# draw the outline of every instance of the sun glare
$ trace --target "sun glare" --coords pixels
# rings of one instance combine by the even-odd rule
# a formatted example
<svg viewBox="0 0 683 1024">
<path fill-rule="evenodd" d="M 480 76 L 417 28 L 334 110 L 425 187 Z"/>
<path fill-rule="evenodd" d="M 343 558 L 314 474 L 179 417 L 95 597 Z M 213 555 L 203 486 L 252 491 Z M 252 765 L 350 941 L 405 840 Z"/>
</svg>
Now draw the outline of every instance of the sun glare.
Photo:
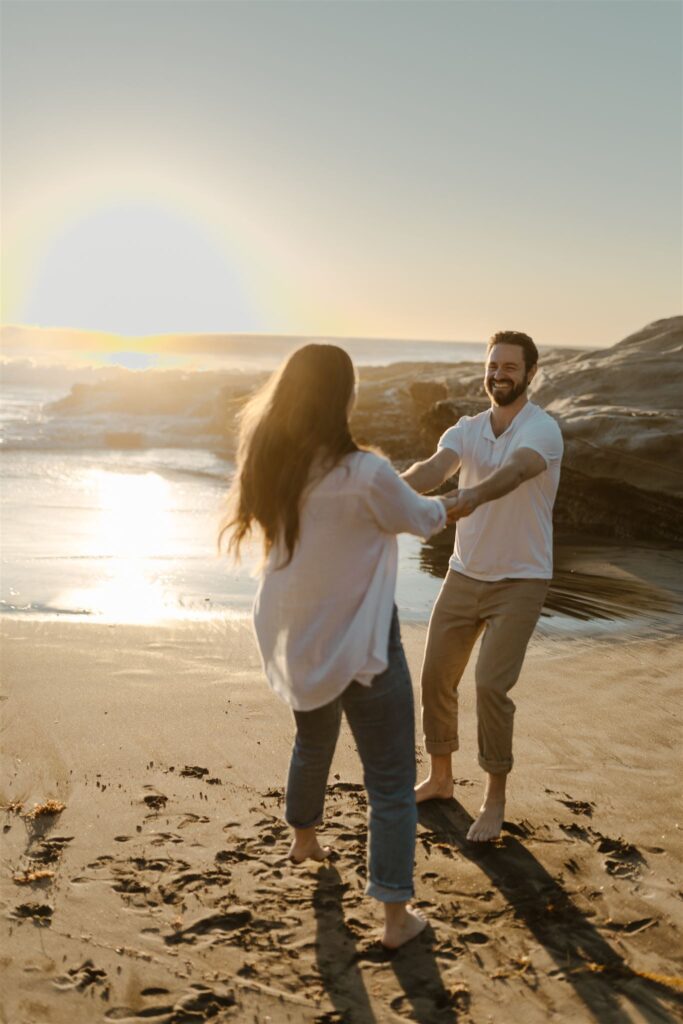
<svg viewBox="0 0 683 1024">
<path fill-rule="evenodd" d="M 110 621 L 142 624 L 155 622 L 172 614 L 172 603 L 154 566 L 155 560 L 173 557 L 173 528 L 169 483 L 156 473 L 130 474 L 94 470 L 90 475 L 89 485 L 95 493 L 98 511 L 95 520 L 95 528 L 85 546 L 84 554 L 102 559 L 102 573 L 98 586 L 92 590 L 74 592 L 62 596 L 69 606 L 81 606 Z"/>
<path fill-rule="evenodd" d="M 199 220 L 152 202 L 131 200 L 105 204 L 62 225 L 44 248 L 20 313 L 21 322 L 108 330 L 122 335 L 137 335 L 218 330 L 233 331 L 252 331 L 258 327 L 257 307 L 242 268 L 239 249 L 231 252 L 218 233 Z"/>
<path fill-rule="evenodd" d="M 171 527 L 170 486 L 166 480 L 156 473 L 133 474 L 117 473 L 95 470 L 93 474 L 93 481 L 98 493 L 100 513 L 98 547 L 101 554 L 116 559 L 142 559 L 173 554 L 169 546 Z"/>
</svg>

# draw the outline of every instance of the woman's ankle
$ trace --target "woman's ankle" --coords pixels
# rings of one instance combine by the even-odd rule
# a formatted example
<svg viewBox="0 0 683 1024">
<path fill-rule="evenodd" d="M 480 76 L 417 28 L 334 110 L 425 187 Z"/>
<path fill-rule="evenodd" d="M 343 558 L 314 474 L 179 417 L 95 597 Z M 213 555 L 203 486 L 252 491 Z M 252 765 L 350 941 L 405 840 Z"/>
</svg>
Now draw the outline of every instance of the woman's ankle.
<svg viewBox="0 0 683 1024">
<path fill-rule="evenodd" d="M 311 827 L 303 829 L 292 827 L 294 843 L 298 846 L 306 846 L 314 844 L 317 840 L 317 826 L 311 826 Z"/>
<path fill-rule="evenodd" d="M 331 852 L 330 847 L 321 847 L 315 826 L 307 829 L 293 829 L 294 836 L 290 849 L 289 858 L 295 863 L 300 863 L 310 858 L 315 861 L 322 861 L 328 858 Z"/>
<path fill-rule="evenodd" d="M 381 941 L 388 948 L 394 950 L 415 938 L 424 930 L 427 924 L 427 920 L 420 912 L 416 911 L 406 902 L 399 903 L 384 903 L 385 917 L 384 929 Z"/>
<path fill-rule="evenodd" d="M 386 926 L 398 926 L 406 918 L 407 914 L 408 901 L 400 902 L 383 902 Z"/>
</svg>

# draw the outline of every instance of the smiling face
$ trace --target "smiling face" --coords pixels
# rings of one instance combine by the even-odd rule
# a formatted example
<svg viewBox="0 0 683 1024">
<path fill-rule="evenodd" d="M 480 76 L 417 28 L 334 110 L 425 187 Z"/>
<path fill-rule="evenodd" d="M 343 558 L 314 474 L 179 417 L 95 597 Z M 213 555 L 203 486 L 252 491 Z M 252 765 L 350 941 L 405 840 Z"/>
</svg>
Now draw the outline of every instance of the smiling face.
<svg viewBox="0 0 683 1024">
<path fill-rule="evenodd" d="M 484 376 L 485 389 L 495 406 L 509 406 L 524 394 L 536 371 L 535 365 L 527 371 L 523 347 L 519 345 L 507 343 L 496 343 L 488 352 Z"/>
</svg>

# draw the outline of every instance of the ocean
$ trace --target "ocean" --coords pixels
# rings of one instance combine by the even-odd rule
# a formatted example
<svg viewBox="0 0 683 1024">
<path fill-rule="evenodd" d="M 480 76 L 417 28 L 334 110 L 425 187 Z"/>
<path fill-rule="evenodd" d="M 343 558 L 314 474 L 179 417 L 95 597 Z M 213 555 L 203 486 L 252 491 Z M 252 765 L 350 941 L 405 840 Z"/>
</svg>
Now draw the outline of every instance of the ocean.
<svg viewBox="0 0 683 1024">
<path fill-rule="evenodd" d="M 14 355 L 3 362 L 0 412 L 1 530 L 0 615 L 117 624 L 156 624 L 248 618 L 256 590 L 260 552 L 252 545 L 238 566 L 217 554 L 216 538 L 233 469 L 235 405 L 276 365 L 297 339 L 230 339 L 224 353 L 214 341 L 199 363 L 197 353 L 145 354 L 144 368 L 132 368 L 141 354 L 121 352 L 76 364 L 52 350 L 47 359 Z M 669 630 L 672 614 L 683 607 L 680 552 L 582 537 L 557 537 L 554 578 L 540 628 L 542 632 L 620 633 L 625 627 Z M 398 609 L 404 621 L 426 622 L 446 571 L 450 538 L 446 534 L 428 543 L 404 534 L 399 539 Z M 484 345 L 350 340 L 343 342 L 360 368 L 410 362 L 421 370 L 445 363 L 482 361 Z"/>
<path fill-rule="evenodd" d="M 221 435 L 215 412 L 223 390 L 253 386 L 253 373 L 272 370 L 295 341 L 252 339 L 209 354 L 201 368 L 185 354 L 159 370 L 150 356 L 145 369 L 128 369 L 133 358 L 124 352 L 90 365 L 72 365 L 53 351 L 49 361 L 21 358 L 6 359 L 2 367 L 0 434 L 2 558 L 0 614 L 36 618 L 143 624 L 248 617 L 257 585 L 258 551 L 252 546 L 238 567 L 217 554 L 216 537 L 234 464 L 221 451 Z M 343 343 L 359 366 L 380 366 L 400 362 L 451 362 L 482 359 L 482 345 L 348 340 Z M 397 602 L 404 619 L 426 621 L 440 585 L 418 539 L 403 535 L 399 541 L 400 563 Z"/>
</svg>

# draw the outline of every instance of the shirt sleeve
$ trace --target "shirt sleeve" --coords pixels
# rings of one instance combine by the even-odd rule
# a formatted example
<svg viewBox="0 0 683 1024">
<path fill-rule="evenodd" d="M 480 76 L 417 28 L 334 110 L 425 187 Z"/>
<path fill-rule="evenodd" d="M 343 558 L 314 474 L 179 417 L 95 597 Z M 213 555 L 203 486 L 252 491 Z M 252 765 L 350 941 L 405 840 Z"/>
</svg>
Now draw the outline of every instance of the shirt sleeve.
<svg viewBox="0 0 683 1024">
<path fill-rule="evenodd" d="M 528 448 L 540 454 L 548 464 L 562 459 L 563 452 L 563 440 L 561 432 L 555 421 L 549 417 L 547 422 L 528 424 L 520 434 L 518 448 Z"/>
<path fill-rule="evenodd" d="M 445 448 L 453 451 L 462 459 L 464 452 L 465 422 L 470 417 L 461 417 L 456 424 L 445 431 L 440 438 L 437 446 L 437 450 Z"/>
<path fill-rule="evenodd" d="M 407 532 L 425 539 L 440 531 L 446 524 L 446 512 L 442 501 L 435 497 L 424 497 L 419 495 L 400 477 L 389 463 L 382 459 L 368 485 L 366 496 L 368 505 L 373 517 L 384 532 L 396 534 Z"/>
</svg>

